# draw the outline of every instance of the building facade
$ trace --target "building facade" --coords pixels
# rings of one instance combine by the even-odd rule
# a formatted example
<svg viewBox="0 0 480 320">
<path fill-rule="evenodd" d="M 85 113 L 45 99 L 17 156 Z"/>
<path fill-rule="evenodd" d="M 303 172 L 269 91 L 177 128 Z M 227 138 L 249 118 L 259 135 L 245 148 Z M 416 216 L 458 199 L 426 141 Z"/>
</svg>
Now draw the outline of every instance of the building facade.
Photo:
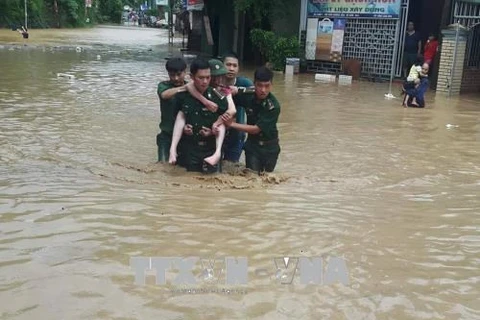
<svg viewBox="0 0 480 320">
<path fill-rule="evenodd" d="M 334 0 L 301 0 L 300 35 L 305 52 L 307 71 L 338 74 L 343 71 L 342 61 L 354 59 L 360 62 L 362 77 L 377 78 L 402 77 L 403 51 L 407 25 L 409 21 L 415 22 L 416 30 L 421 36 L 423 47 L 430 34 L 435 34 L 440 42 L 439 52 L 436 56 L 431 69 L 432 89 L 452 93 L 480 91 L 478 84 L 479 80 L 480 54 L 479 26 L 480 18 L 480 0 Z M 325 20 L 335 20 L 344 19 L 343 38 L 340 59 L 317 59 L 322 40 L 320 23 Z M 459 23 L 458 33 L 454 26 L 448 26 L 454 23 Z M 311 50 L 318 50 L 316 54 Z"/>
<path fill-rule="evenodd" d="M 384 78 L 389 78 L 393 72 L 395 76 L 400 76 L 402 71 L 403 44 L 408 17 L 409 0 L 401 0 L 352 1 L 346 0 L 334 1 L 330 0 L 301 0 L 302 4 L 301 16 L 300 35 L 305 47 L 307 64 L 307 71 L 313 72 L 338 73 L 342 71 L 342 65 L 341 61 L 351 59 L 358 60 L 361 64 L 361 72 L 364 76 Z M 344 20 L 344 25 L 342 46 L 339 59 L 316 59 L 311 51 L 321 47 L 320 23 L 329 20 Z"/>
<path fill-rule="evenodd" d="M 480 93 L 480 0 L 459 0 L 453 2 L 450 18 L 451 25 L 442 30 L 442 42 L 440 48 L 440 59 L 438 79 L 436 90 L 451 95 L 462 93 Z"/>
<path fill-rule="evenodd" d="M 250 32 L 255 24 L 253 16 L 250 11 L 244 12 L 238 12 L 235 8 L 235 0 L 185 0 L 185 7 L 189 12 L 192 30 L 189 32 L 195 36 L 189 36 L 189 49 L 199 54 L 210 56 L 218 56 L 227 51 L 232 51 L 236 52 L 241 60 L 254 61 L 254 49 L 250 40 Z M 272 14 L 271 28 L 276 34 L 284 36 L 297 36 L 299 32 L 301 0 L 293 0 L 288 9 L 274 6 Z M 193 45 L 193 39 L 198 39 L 200 43 L 197 45 Z"/>
<path fill-rule="evenodd" d="M 358 60 L 361 66 L 362 77 L 386 79 L 391 77 L 402 78 L 405 36 L 408 22 L 413 21 L 421 38 L 423 47 L 430 33 L 435 34 L 439 40 L 439 50 L 432 64 L 430 78 L 433 89 L 451 94 L 463 92 L 478 92 L 480 83 L 480 0 L 293 0 L 290 9 L 278 8 L 278 13 L 274 12 L 273 30 L 278 34 L 289 36 L 298 35 L 304 52 L 300 56 L 305 62 L 304 66 L 307 72 L 313 72 L 337 74 L 343 72 L 343 62 L 347 60 Z M 188 0 L 192 29 L 189 43 L 198 40 L 194 50 L 208 56 L 217 56 L 228 50 L 236 51 L 242 60 L 253 60 L 253 49 L 249 35 L 253 25 L 249 12 L 236 12 L 233 0 Z M 459 27 L 451 26 L 458 22 Z"/>
</svg>

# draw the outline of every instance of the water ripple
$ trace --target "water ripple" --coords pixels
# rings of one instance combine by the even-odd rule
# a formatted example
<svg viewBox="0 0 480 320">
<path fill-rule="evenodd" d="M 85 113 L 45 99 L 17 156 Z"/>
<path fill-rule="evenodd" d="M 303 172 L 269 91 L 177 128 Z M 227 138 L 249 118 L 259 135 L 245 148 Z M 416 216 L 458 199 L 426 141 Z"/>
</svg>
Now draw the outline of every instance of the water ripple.
<svg viewBox="0 0 480 320">
<path fill-rule="evenodd" d="M 82 319 L 182 319 L 187 318 L 238 319 L 374 319 L 379 318 L 406 319 L 479 318 L 479 203 L 480 168 L 477 164 L 480 128 L 475 100 L 435 97 L 429 91 L 427 99 L 432 108 L 417 110 L 400 108 L 397 101 L 384 100 L 385 84 L 355 82 L 350 88 L 313 82 L 313 75 L 298 75 L 292 81 L 275 74 L 274 91 L 283 105 L 279 123 L 282 150 L 275 174 L 262 177 L 250 175 L 233 165 L 221 176 L 205 177 L 157 164 L 155 140 L 160 115 L 156 84 L 167 77 L 164 65 L 168 49 L 160 46 L 162 30 L 142 31 L 129 47 L 111 27 L 84 32 L 58 31 L 60 41 L 80 43 L 87 51 L 78 53 L 73 50 L 0 50 L 0 68 L 6 80 L 0 89 L 0 284 L 1 318 L 12 319 L 70 317 Z M 136 256 L 199 256 L 205 258 L 248 257 L 249 284 L 230 288 L 223 281 L 196 286 L 220 291 L 207 293 L 180 292 L 170 281 L 179 273 L 167 270 L 168 284 L 156 286 L 154 276 L 147 276 L 147 286 L 136 286 L 129 258 Z M 346 259 L 350 284 L 303 285 L 297 273 L 291 285 L 280 284 L 273 258 L 324 257 L 325 267 L 333 256 Z M 100 60 L 89 51 L 104 42 Z M 162 49 L 149 55 L 131 50 L 137 44 L 139 50 Z M 57 72 L 75 75 L 72 79 L 57 77 Z M 454 130 L 444 128 L 450 122 L 460 126 Z M 241 289 L 242 293 L 228 293 L 222 289 Z M 256 276 L 256 268 L 266 271 L 266 276 Z M 159 46 L 144 42 L 158 40 Z M 252 69 L 243 73 L 252 77 Z"/>
</svg>

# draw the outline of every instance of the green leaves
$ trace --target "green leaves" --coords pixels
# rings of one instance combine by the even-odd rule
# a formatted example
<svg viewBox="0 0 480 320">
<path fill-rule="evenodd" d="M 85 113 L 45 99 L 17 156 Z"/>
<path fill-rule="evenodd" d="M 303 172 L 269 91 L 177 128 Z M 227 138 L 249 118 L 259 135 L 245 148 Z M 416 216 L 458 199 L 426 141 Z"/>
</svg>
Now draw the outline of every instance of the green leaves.
<svg viewBox="0 0 480 320">
<path fill-rule="evenodd" d="M 86 12 L 91 23 L 96 21 L 100 13 L 97 9 L 97 1 L 101 8 L 103 6 L 107 8 L 102 14 L 106 16 L 109 21 L 120 21 L 122 9 L 122 0 L 92 0 L 92 6 L 85 11 L 85 0 L 27 0 L 28 16 L 28 28 L 35 28 L 62 27 L 80 27 L 85 25 L 86 18 L 85 14 Z M 0 27 L 21 27 L 24 23 L 24 0 L 0 0 Z"/>
<path fill-rule="evenodd" d="M 78 25 L 79 15 L 78 11 L 79 7 L 78 0 L 57 0 L 58 5 L 60 9 L 65 16 L 65 21 L 67 24 L 71 24 L 73 26 Z"/>
<path fill-rule="evenodd" d="M 104 22 L 109 22 L 120 23 L 123 9 L 123 5 L 121 0 L 102 0 L 99 2 L 100 6 L 100 14 L 103 18 Z"/>
<path fill-rule="evenodd" d="M 272 31 L 268 31 L 260 29 L 251 29 L 250 36 L 252 43 L 259 51 L 273 66 L 274 70 L 283 70 L 286 62 L 286 58 L 294 57 L 298 57 L 300 48 L 297 37 L 282 37 L 278 36 Z"/>
<path fill-rule="evenodd" d="M 283 16 L 291 10 L 293 0 L 234 0 L 235 9 L 240 12 L 245 11 L 250 11 L 253 15 L 253 21 L 256 27 L 260 27 L 270 24 L 274 17 L 277 18 L 280 16 Z"/>
<path fill-rule="evenodd" d="M 268 31 L 260 29 L 252 29 L 250 33 L 250 37 L 253 45 L 257 48 L 262 55 L 268 59 L 273 54 L 273 50 L 276 42 L 276 37 L 273 31 Z"/>
</svg>

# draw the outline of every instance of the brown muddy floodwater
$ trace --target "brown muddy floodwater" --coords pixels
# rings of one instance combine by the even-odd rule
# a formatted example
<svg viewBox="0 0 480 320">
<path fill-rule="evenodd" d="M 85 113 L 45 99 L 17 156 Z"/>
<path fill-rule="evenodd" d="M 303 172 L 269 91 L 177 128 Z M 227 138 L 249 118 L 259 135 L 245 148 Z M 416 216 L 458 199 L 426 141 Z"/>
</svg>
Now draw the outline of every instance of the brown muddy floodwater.
<svg viewBox="0 0 480 320">
<path fill-rule="evenodd" d="M 187 174 L 181 170 L 155 164 L 159 113 L 156 84 L 167 77 L 163 67 L 168 50 L 164 31 L 101 28 L 84 31 L 50 31 L 48 38 L 74 46 L 99 41 L 94 49 L 79 52 L 42 46 L 10 50 L 6 39 L 0 57 L 0 319 L 480 319 L 480 98 L 472 96 L 451 99 L 429 92 L 427 109 L 403 109 L 399 100 L 384 100 L 389 85 L 359 81 L 349 86 L 313 82 L 313 75 L 300 75 L 289 78 L 276 74 L 274 92 L 283 105 L 279 125 L 282 151 L 275 174 L 259 178 L 232 166 L 216 177 Z M 130 258 L 137 257 L 196 257 L 220 261 L 215 267 L 218 282 L 199 277 L 200 265 L 196 264 L 197 285 L 175 285 L 172 281 L 179 272 L 168 270 L 166 285 L 156 285 L 154 276 L 148 276 L 146 286 L 136 285 Z M 282 284 L 274 262 L 280 257 L 323 257 L 324 269 L 335 256 L 345 259 L 349 283 L 303 284 L 298 272 L 290 284 Z M 248 284 L 228 285 L 218 272 L 225 257 L 246 257 L 248 262 Z M 57 78 L 57 73 L 72 74 L 74 79 Z M 11 31 L 0 32 L 4 40 Z M 134 53 L 120 52 L 129 47 Z M 218 292 L 196 292 L 200 289 Z"/>
</svg>

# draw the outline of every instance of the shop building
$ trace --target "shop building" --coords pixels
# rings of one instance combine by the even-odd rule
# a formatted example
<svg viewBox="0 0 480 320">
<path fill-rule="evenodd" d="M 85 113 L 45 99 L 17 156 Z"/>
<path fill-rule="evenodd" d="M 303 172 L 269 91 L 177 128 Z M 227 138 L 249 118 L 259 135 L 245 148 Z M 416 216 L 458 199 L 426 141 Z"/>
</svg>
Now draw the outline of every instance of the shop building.
<svg viewBox="0 0 480 320">
<path fill-rule="evenodd" d="M 480 20 L 480 0 L 301 0 L 299 37 L 305 50 L 305 58 L 308 72 L 331 73 L 342 73 L 342 62 L 353 59 L 361 63 L 361 75 L 368 78 L 387 79 L 392 75 L 397 78 L 402 78 L 403 68 L 403 49 L 408 21 L 414 22 L 416 31 L 420 34 L 423 47 L 430 33 L 436 34 L 440 41 L 439 52 L 436 56 L 432 66 L 431 80 L 433 89 L 457 93 L 462 92 L 478 91 L 480 56 L 479 24 Z M 459 22 L 460 28 L 454 28 L 449 25 Z"/>
</svg>

